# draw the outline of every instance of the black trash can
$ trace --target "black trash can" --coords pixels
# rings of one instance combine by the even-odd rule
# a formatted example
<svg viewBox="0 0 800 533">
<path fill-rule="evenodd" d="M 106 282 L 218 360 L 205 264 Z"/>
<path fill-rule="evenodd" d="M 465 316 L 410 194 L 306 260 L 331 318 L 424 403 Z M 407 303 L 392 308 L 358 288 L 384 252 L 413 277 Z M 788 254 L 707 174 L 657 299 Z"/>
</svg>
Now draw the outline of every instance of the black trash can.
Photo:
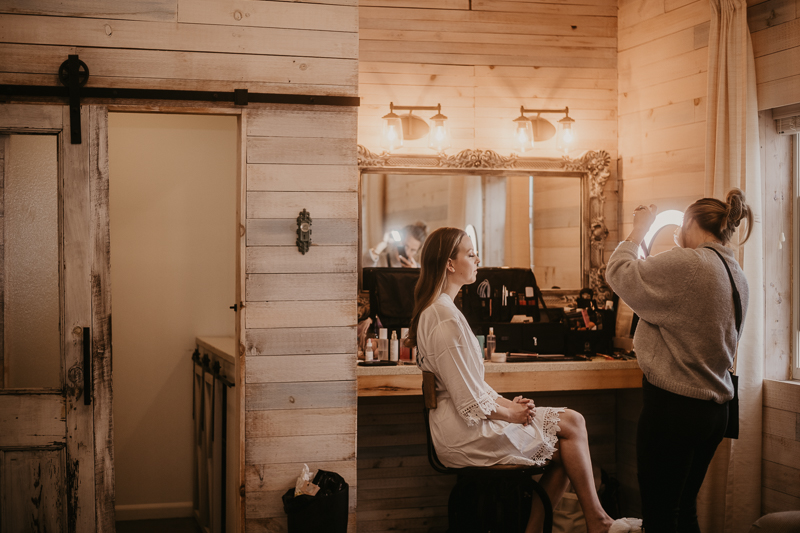
<svg viewBox="0 0 800 533">
<path fill-rule="evenodd" d="M 294 496 L 295 489 L 291 488 L 282 497 L 284 509 L 288 517 L 288 533 L 347 533 L 349 506 L 349 486 L 342 477 L 337 473 L 319 470 L 315 476 L 313 483 L 321 487 L 315 496 L 304 495 Z"/>
</svg>

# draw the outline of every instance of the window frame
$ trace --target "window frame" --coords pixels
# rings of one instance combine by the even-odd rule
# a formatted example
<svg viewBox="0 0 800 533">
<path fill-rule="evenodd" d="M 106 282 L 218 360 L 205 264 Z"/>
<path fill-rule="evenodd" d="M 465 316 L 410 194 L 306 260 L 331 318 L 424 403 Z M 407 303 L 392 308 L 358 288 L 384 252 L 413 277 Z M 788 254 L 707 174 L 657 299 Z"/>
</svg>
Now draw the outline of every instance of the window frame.
<svg viewBox="0 0 800 533">
<path fill-rule="evenodd" d="M 792 239 L 793 247 L 793 274 L 792 278 L 793 308 L 793 344 L 792 378 L 800 381 L 800 134 L 794 134 L 792 146 L 793 180 L 793 235 Z"/>
</svg>

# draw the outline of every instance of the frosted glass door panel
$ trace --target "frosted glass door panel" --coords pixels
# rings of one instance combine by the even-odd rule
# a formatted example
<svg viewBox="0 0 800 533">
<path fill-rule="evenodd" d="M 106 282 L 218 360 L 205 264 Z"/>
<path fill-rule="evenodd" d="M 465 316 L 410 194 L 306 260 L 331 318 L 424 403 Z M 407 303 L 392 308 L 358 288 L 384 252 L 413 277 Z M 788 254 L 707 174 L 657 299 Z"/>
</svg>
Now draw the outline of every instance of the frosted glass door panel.
<svg viewBox="0 0 800 533">
<path fill-rule="evenodd" d="M 12 135 L 8 137 L 4 191 L 4 314 L 3 341 L 7 388 L 61 388 L 61 347 L 59 327 L 60 315 L 58 145 L 55 135 Z"/>
</svg>

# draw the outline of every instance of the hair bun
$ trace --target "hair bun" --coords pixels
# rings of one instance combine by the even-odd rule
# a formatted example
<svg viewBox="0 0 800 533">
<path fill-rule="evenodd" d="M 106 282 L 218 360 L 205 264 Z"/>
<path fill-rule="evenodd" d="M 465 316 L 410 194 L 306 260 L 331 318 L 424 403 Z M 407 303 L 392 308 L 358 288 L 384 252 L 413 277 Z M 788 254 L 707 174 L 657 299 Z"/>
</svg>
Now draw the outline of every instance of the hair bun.
<svg viewBox="0 0 800 533">
<path fill-rule="evenodd" d="M 727 219 L 727 226 L 730 228 L 735 228 L 739 226 L 742 219 L 746 217 L 749 208 L 746 206 L 744 194 L 741 189 L 735 188 L 728 192 L 726 200 L 728 214 Z"/>
<path fill-rule="evenodd" d="M 427 232 L 427 225 L 424 221 L 420 220 L 417 220 L 413 225 L 418 227 L 422 230 L 426 232 Z"/>
</svg>

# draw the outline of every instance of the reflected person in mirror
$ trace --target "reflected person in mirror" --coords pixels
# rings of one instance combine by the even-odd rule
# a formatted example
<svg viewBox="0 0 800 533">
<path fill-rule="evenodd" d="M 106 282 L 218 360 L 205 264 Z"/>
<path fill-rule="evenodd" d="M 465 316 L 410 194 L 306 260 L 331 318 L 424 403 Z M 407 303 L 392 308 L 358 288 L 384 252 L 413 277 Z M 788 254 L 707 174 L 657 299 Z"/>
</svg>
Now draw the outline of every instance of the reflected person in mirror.
<svg viewBox="0 0 800 533">
<path fill-rule="evenodd" d="M 406 345 L 418 348 L 417 366 L 435 374 L 437 407 L 430 415 L 431 436 L 439 458 L 445 466 L 457 468 L 506 464 L 543 465 L 550 462 L 540 482 L 555 508 L 571 481 L 585 515 L 588 533 L 608 533 L 613 521 L 603 509 L 596 493 L 584 419 L 579 413 L 565 408 L 536 407 L 533 401 L 520 396 L 510 400 L 502 397 L 485 382 L 482 350 L 466 319 L 453 302 L 462 286 L 475 283 L 480 260 L 468 235 L 460 229 L 445 227 L 431 232 L 422 249 L 420 277 L 415 289 L 415 304 Z M 535 496 L 525 533 L 542 532 L 544 516 L 541 500 Z"/>
<path fill-rule="evenodd" d="M 640 246 L 658 211 L 655 205 L 636 207 L 633 216 L 633 229 L 628 238 L 619 245 L 608 261 L 606 276 L 608 284 L 640 318 L 634 337 L 634 344 L 639 364 L 643 372 L 643 407 L 637 428 L 637 460 L 644 526 L 648 533 L 699 532 L 696 499 L 709 465 L 725 432 L 728 420 L 728 402 L 733 398 L 734 390 L 728 369 L 732 367 L 741 329 L 737 330 L 735 305 L 732 278 L 741 300 L 741 320 L 743 324 L 748 302 L 748 284 L 732 250 L 728 245 L 741 222 L 747 221 L 743 242 L 748 239 L 754 217 L 741 190 L 732 189 L 724 202 L 714 198 L 703 198 L 690 205 L 675 236 L 677 247 L 642 260 L 638 256 Z"/>
<path fill-rule="evenodd" d="M 405 226 L 399 233 L 400 238 L 399 242 L 394 240 L 389 232 L 377 246 L 370 249 L 365 256 L 363 266 L 403 268 L 419 268 L 417 256 L 427 236 L 427 225 L 420 220 L 413 224 Z"/>
</svg>

